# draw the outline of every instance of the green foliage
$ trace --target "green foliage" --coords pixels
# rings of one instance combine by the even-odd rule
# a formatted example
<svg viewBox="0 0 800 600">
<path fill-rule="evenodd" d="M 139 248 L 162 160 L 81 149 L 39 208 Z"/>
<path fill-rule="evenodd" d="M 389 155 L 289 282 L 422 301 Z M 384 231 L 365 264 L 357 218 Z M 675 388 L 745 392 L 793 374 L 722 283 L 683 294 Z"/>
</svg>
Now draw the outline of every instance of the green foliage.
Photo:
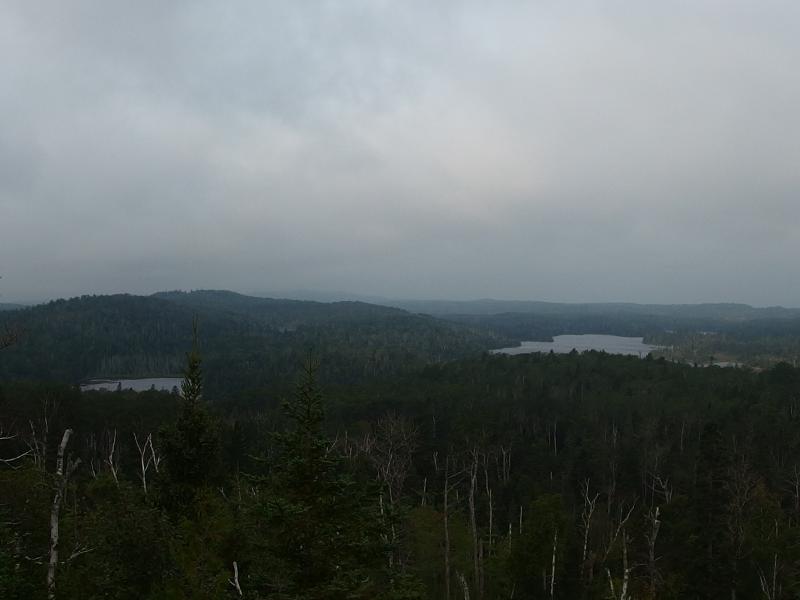
<svg viewBox="0 0 800 600">
<path fill-rule="evenodd" d="M 4 350 L 0 368 L 0 380 L 23 379 L 74 383 L 92 378 L 141 377 L 167 377 L 180 372 L 184 363 L 182 350 L 192 342 L 190 334 L 195 316 L 202 320 L 207 389 L 217 398 L 230 397 L 245 389 L 259 389 L 279 381 L 289 382 L 311 347 L 323 358 L 323 374 L 327 380 L 348 382 L 398 373 L 510 343 L 485 329 L 464 326 L 391 308 L 355 302 L 325 303 L 256 298 L 225 292 L 198 292 L 188 293 L 166 293 L 147 298 L 127 295 L 91 296 L 58 301 L 18 311 L 0 312 L 0 331 L 11 325 L 26 332 L 16 345 Z"/>
<path fill-rule="evenodd" d="M 293 399 L 284 405 L 290 425 L 289 430 L 278 436 L 279 454 L 269 480 L 269 492 L 251 507 L 248 514 L 249 528 L 253 533 L 253 555 L 270 557 L 267 561 L 247 564 L 248 583 L 265 598 L 320 599 L 375 598 L 380 590 L 381 567 L 385 557 L 380 539 L 381 525 L 376 494 L 353 480 L 323 434 L 322 427 L 324 415 L 321 395 L 315 380 L 316 366 L 308 363 L 304 378 L 298 385 Z"/>
<path fill-rule="evenodd" d="M 147 503 L 137 487 L 128 482 L 116 483 L 109 475 L 88 481 L 83 488 L 79 512 L 68 512 L 64 519 L 62 547 L 88 551 L 69 562 L 61 569 L 59 585 L 60 593 L 67 598 L 88 598 L 129 599 L 153 597 L 163 586 L 170 561 L 169 544 L 173 538 L 172 529 L 166 518 L 155 508 Z"/>
<path fill-rule="evenodd" d="M 201 365 L 201 360 L 198 348 L 198 340 L 197 319 L 195 318 L 193 325 L 193 343 L 191 351 L 187 355 L 187 365 L 183 373 L 183 380 L 181 386 L 182 395 L 185 402 L 191 405 L 195 405 L 199 403 L 202 397 L 203 385 Z"/>
<path fill-rule="evenodd" d="M 220 441 L 218 424 L 209 412 L 201 397 L 203 386 L 200 358 L 196 338 L 191 352 L 187 354 L 187 366 L 184 372 L 183 393 L 181 411 L 175 423 L 162 429 L 159 438 L 159 442 L 165 457 L 165 475 L 160 481 L 160 491 L 163 503 L 176 511 L 190 509 L 198 491 L 209 484 L 218 474 L 220 457 Z"/>
<path fill-rule="evenodd" d="M 399 376 L 327 385 L 324 399 L 317 380 L 323 374 L 311 364 L 284 407 L 254 394 L 232 394 L 227 404 L 208 403 L 204 396 L 205 353 L 202 365 L 196 344 L 186 359 L 184 398 L 162 393 L 81 393 L 70 385 L 1 383 L 0 422 L 13 437 L 0 443 L 0 458 L 19 455 L 30 440 L 30 421 L 43 433 L 43 410 L 48 408 L 47 461 L 36 463 L 28 457 L 13 466 L 0 464 L 0 598 L 43 597 L 54 451 L 65 426 L 75 429 L 69 452 L 84 461 L 72 479 L 64 501 L 58 590 L 66 598 L 237 598 L 231 582 L 236 561 L 244 597 L 285 600 L 343 598 L 444 599 L 444 479 L 448 484 L 450 599 L 462 597 L 456 573 L 465 575 L 473 599 L 481 597 L 474 580 L 468 473 L 474 455 L 479 466 L 474 506 L 484 600 L 549 597 L 554 537 L 557 531 L 555 598 L 605 599 L 609 596 L 608 574 L 618 589 L 624 575 L 621 536 L 626 534 L 632 597 L 647 599 L 753 598 L 762 595 L 762 578 L 771 585 L 773 574 L 785 598 L 796 597 L 800 554 L 800 507 L 795 485 L 800 457 L 799 370 L 785 363 L 761 374 L 735 369 L 710 369 L 596 353 L 507 357 L 484 355 L 408 371 Z M 415 444 L 380 448 L 408 470 L 395 486 L 391 505 L 379 495 L 386 487 L 386 464 L 375 460 L 375 420 L 389 412 L 414 427 Z M 154 445 L 164 460 L 148 494 L 142 488 L 133 431 L 141 436 L 162 429 Z M 118 481 L 111 475 L 103 442 L 113 430 L 117 433 Z M 652 572 L 648 542 L 654 509 L 660 510 Z M 586 529 L 584 485 L 597 505 Z M 620 522 L 633 506 L 623 529 Z"/>
<path fill-rule="evenodd" d="M 556 546 L 556 555 L 557 579 L 561 578 L 566 547 L 568 542 L 567 529 L 568 518 L 559 495 L 549 494 L 537 498 L 528 506 L 523 522 L 522 533 L 514 538 L 508 566 L 512 585 L 521 591 L 520 598 L 549 598 L 549 583 L 551 579 L 552 558 L 554 542 Z"/>
</svg>

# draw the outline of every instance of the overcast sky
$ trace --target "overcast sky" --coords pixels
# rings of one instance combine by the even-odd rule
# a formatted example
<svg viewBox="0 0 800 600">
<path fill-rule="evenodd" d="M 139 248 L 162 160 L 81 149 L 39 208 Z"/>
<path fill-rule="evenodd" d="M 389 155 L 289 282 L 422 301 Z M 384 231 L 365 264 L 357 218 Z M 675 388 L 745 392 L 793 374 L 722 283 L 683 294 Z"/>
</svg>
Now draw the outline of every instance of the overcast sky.
<svg viewBox="0 0 800 600">
<path fill-rule="evenodd" d="M 316 288 L 406 298 L 474 298 L 663 302 L 732 301 L 800 307 L 800 2 L 759 0 L 502 1 L 394 0 L 208 2 L 144 0 L 134 2 L 3 0 L 0 14 L 0 301 L 117 292 L 147 293 L 163 289 L 228 288 L 249 293 Z"/>
</svg>

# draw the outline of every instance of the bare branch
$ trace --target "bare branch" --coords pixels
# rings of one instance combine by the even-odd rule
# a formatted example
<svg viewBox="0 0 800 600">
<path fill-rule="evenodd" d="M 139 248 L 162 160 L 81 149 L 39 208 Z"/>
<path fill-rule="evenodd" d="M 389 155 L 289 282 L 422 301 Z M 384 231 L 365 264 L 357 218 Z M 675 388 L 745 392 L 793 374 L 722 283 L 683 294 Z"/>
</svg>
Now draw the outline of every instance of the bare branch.
<svg viewBox="0 0 800 600">
<path fill-rule="evenodd" d="M 0 459 L 0 463 L 6 464 L 8 465 L 29 455 L 32 454 L 32 450 L 30 449 L 15 457 L 8 459 Z"/>
<path fill-rule="evenodd" d="M 82 555 L 93 551 L 95 548 L 79 548 L 74 551 L 62 564 L 68 563 L 78 557 Z"/>
<path fill-rule="evenodd" d="M 238 565 L 237 561 L 233 561 L 233 566 L 234 574 L 233 579 L 229 579 L 229 584 L 234 587 L 240 597 L 244 596 L 243 595 L 240 585 L 239 580 L 239 574 Z"/>
</svg>

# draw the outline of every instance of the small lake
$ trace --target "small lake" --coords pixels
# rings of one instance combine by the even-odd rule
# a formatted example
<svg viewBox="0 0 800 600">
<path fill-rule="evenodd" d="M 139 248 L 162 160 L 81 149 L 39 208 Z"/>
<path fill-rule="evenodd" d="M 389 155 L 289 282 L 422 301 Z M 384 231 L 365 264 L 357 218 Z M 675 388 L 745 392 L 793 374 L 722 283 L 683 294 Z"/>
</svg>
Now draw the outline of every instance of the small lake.
<svg viewBox="0 0 800 600">
<path fill-rule="evenodd" d="M 98 391 L 102 390 L 113 391 L 119 389 L 139 392 L 153 389 L 161 391 L 172 391 L 173 387 L 180 389 L 183 378 L 144 378 L 142 379 L 125 379 L 103 380 L 93 380 L 80 385 L 81 391 Z"/>
<path fill-rule="evenodd" d="M 581 352 L 591 350 L 602 351 L 612 354 L 632 355 L 643 357 L 660 347 L 643 343 L 643 337 L 626 337 L 607 335 L 584 334 L 586 335 L 566 335 L 554 336 L 553 342 L 523 341 L 520 346 L 493 350 L 492 353 L 506 354 L 511 355 L 541 352 L 568 353 L 574 350 Z"/>
</svg>

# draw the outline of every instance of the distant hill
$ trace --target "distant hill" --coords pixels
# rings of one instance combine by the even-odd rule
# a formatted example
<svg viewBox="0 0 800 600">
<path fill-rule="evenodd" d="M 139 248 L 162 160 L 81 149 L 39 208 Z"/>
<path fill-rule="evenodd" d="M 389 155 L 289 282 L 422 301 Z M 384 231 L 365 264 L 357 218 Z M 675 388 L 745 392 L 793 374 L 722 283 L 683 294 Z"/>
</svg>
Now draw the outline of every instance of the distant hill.
<svg viewBox="0 0 800 600">
<path fill-rule="evenodd" d="M 407 316 L 408 312 L 398 308 L 382 306 L 356 301 L 322 302 L 301 300 L 264 298 L 244 295 L 229 291 L 213 290 L 198 290 L 190 292 L 177 291 L 156 293 L 152 297 L 169 301 L 180 305 L 198 309 L 221 311 L 248 317 L 275 327 L 292 329 L 302 325 L 324 324 L 333 322 L 340 323 L 349 323 L 369 321 L 377 319 Z"/>
<path fill-rule="evenodd" d="M 686 319 L 712 319 L 738 321 L 757 319 L 771 319 L 800 318 L 800 309 L 777 307 L 756 308 L 745 304 L 730 303 L 673 304 L 599 303 L 558 303 L 534 301 L 509 301 L 489 299 L 470 301 L 426 300 L 407 300 L 391 301 L 391 305 L 413 312 L 435 315 L 494 315 L 508 313 L 530 313 L 544 315 L 610 315 L 623 316 L 628 315 L 670 317 Z"/>
<path fill-rule="evenodd" d="M 20 304 L 6 303 L 0 303 L 0 311 L 9 311 L 18 310 L 24 308 L 25 308 L 25 306 Z"/>
<path fill-rule="evenodd" d="M 624 302 L 602 303 L 584 303 L 550 302 L 531 300 L 501 300 L 495 299 L 453 300 L 403 299 L 354 294 L 340 291 L 297 290 L 284 292 L 280 297 L 308 301 L 332 302 L 345 300 L 397 308 L 417 314 L 442 315 L 496 315 L 510 313 L 548 315 L 575 315 L 638 316 L 667 317 L 685 319 L 708 319 L 738 321 L 757 319 L 789 319 L 800 318 L 800 308 L 768 307 L 755 307 L 741 303 L 650 304 L 643 304 Z"/>
<path fill-rule="evenodd" d="M 201 347 L 209 388 L 217 393 L 293 379 L 310 351 L 322 362 L 322 374 L 327 381 L 347 381 L 399 372 L 509 344 L 510 340 L 481 327 L 412 314 L 399 309 L 356 302 L 323 303 L 254 298 L 227 291 L 167 292 L 147 297 L 126 295 L 90 296 L 50 302 L 21 311 L 0 313 L 0 329 L 10 324 L 21 333 L 20 342 L 0 354 L 0 379 L 29 379 L 76 382 L 89 378 L 167 376 L 179 373 L 191 344 L 192 319 L 198 315 Z"/>
</svg>

